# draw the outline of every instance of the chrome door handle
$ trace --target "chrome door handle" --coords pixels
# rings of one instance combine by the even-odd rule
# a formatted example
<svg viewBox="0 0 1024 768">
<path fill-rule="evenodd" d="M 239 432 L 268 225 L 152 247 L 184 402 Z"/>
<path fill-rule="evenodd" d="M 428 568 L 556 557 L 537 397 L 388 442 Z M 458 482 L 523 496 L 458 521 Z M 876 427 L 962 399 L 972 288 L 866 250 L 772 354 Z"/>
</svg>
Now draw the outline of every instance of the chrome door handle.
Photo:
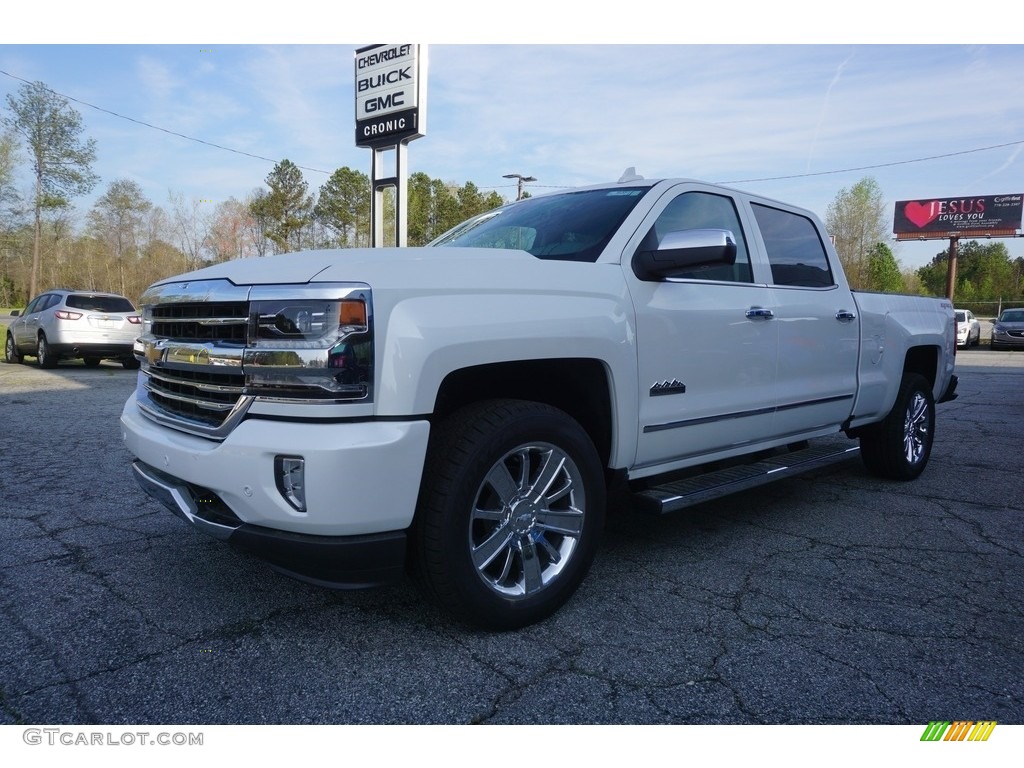
<svg viewBox="0 0 1024 768">
<path fill-rule="evenodd" d="M 746 318 L 753 320 L 766 320 L 771 319 L 775 316 L 772 310 L 760 307 L 751 307 L 745 312 Z"/>
<path fill-rule="evenodd" d="M 856 314 L 852 312 L 845 310 L 839 310 L 835 316 L 837 320 L 841 322 L 846 323 L 850 322 L 856 319 Z"/>
</svg>

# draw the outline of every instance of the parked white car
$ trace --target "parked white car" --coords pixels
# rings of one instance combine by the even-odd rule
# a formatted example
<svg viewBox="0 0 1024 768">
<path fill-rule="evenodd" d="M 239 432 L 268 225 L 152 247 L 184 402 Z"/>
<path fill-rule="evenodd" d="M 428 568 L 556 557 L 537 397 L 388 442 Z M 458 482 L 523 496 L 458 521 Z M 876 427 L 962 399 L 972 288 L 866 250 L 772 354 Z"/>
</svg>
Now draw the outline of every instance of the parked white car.
<svg viewBox="0 0 1024 768">
<path fill-rule="evenodd" d="M 970 310 L 955 309 L 957 328 L 957 347 L 964 347 L 977 346 L 980 342 L 981 327 L 979 322 Z"/>
</svg>

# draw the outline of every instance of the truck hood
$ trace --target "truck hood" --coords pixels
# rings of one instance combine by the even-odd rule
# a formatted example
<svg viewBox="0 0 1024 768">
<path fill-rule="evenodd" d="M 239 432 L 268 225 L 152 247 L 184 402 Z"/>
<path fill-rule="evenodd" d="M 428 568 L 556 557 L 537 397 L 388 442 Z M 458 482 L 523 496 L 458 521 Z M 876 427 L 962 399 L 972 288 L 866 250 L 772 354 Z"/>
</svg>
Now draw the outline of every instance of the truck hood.
<svg viewBox="0 0 1024 768">
<path fill-rule="evenodd" d="M 313 282 L 365 282 L 371 284 L 382 282 L 391 285 L 406 283 L 414 275 L 421 275 L 427 272 L 443 272 L 448 275 L 462 262 L 467 272 L 478 272 L 489 265 L 535 263 L 540 261 L 524 251 L 468 248 L 419 248 L 371 248 L 319 250 L 280 254 L 273 256 L 228 261 L 195 271 L 167 278 L 156 284 L 185 281 L 225 279 L 236 285 L 303 284 Z M 443 269 L 436 268 L 441 263 L 446 264 Z"/>
<path fill-rule="evenodd" d="M 374 292 L 395 291 L 403 295 L 470 293 L 502 293 L 561 294 L 620 293 L 622 276 L 617 264 L 537 259 L 525 251 L 484 248 L 421 247 L 417 248 L 346 249 L 311 251 L 227 262 L 167 279 L 156 285 L 207 280 L 225 280 L 237 286 L 314 284 L 321 283 L 358 283 L 368 285 Z"/>
</svg>

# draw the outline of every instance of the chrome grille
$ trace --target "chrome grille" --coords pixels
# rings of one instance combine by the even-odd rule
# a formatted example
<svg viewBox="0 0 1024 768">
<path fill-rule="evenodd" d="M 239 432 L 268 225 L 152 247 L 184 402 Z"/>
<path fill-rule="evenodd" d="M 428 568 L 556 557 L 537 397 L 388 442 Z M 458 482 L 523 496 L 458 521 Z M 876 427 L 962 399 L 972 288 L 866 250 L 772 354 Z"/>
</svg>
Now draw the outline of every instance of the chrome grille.
<svg viewBox="0 0 1024 768">
<path fill-rule="evenodd" d="M 169 414 L 213 427 L 220 427 L 245 393 L 245 379 L 242 373 L 224 373 L 147 367 L 141 372 L 148 378 L 145 386 L 151 401 Z"/>
<path fill-rule="evenodd" d="M 249 302 L 203 302 L 180 304 L 176 303 L 153 306 L 151 313 L 152 323 L 151 332 L 154 336 L 179 341 L 231 341 L 245 344 L 249 317 Z"/>
</svg>

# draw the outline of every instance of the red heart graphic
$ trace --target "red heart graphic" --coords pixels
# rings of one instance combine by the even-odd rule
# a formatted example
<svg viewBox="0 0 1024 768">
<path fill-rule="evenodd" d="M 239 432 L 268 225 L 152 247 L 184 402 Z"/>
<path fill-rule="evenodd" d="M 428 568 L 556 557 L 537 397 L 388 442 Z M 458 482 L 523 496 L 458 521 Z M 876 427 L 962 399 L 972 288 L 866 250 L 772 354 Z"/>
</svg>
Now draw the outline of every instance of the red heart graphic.
<svg viewBox="0 0 1024 768">
<path fill-rule="evenodd" d="M 938 216 L 938 207 L 932 203 L 923 204 L 916 202 L 910 202 L 905 205 L 904 213 L 907 219 L 920 228 L 924 227 Z"/>
</svg>

